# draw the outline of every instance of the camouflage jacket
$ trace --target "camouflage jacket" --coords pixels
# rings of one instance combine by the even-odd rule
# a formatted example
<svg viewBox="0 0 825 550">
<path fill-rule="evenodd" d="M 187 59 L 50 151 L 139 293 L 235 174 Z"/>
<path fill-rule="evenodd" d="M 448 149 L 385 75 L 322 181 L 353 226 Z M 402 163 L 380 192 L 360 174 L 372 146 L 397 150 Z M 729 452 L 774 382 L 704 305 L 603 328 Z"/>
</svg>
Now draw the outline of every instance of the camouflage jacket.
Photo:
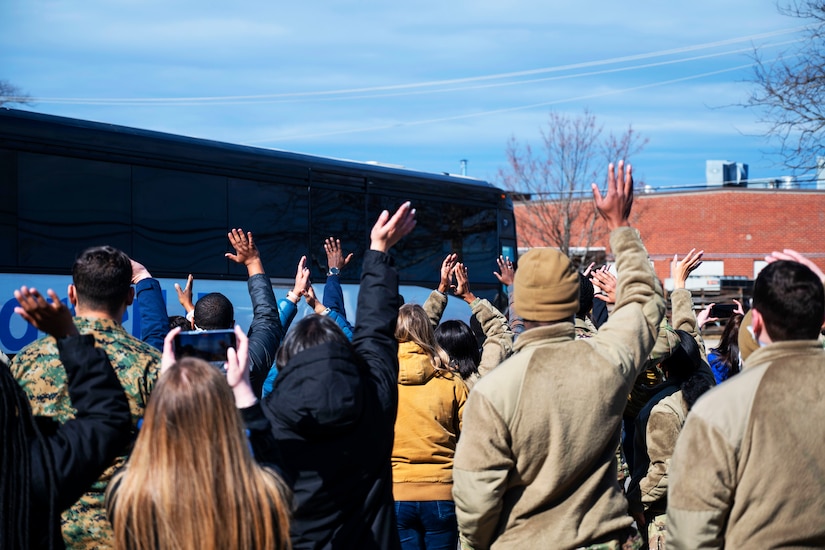
<svg viewBox="0 0 825 550">
<path fill-rule="evenodd" d="M 96 345 L 105 350 L 124 389 L 130 408 L 134 431 L 143 415 L 149 395 L 159 375 L 160 363 L 160 351 L 133 337 L 119 324 L 111 320 L 76 317 L 75 323 L 81 333 L 92 333 L 95 337 Z M 60 423 L 73 418 L 76 412 L 69 398 L 65 371 L 60 363 L 56 341 L 52 336 L 46 336 L 25 347 L 12 360 L 11 371 L 27 395 L 35 416 L 49 417 Z M 64 538 L 68 548 L 104 548 L 112 545 L 111 528 L 106 517 L 104 505 L 104 492 L 113 472 L 125 463 L 126 455 L 115 460 L 114 464 L 103 473 L 101 477 L 70 509 L 63 513 L 62 524 Z"/>
</svg>

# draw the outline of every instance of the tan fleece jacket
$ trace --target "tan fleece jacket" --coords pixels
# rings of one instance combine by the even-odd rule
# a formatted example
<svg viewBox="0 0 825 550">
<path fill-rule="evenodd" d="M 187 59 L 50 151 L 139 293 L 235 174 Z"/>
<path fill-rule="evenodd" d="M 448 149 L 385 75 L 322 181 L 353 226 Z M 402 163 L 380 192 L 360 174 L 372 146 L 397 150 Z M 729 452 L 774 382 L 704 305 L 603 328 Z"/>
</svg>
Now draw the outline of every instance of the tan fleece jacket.
<svg viewBox="0 0 825 550">
<path fill-rule="evenodd" d="M 457 440 L 461 431 L 462 415 L 468 391 L 460 376 L 449 373 L 437 374 L 429 358 L 417 344 L 403 341 L 399 346 L 398 407 L 392 456 L 393 496 L 396 501 L 418 501 L 451 500 L 453 462 Z"/>
<path fill-rule="evenodd" d="M 708 392 L 694 405 L 678 440 L 669 471 L 671 481 L 668 498 L 668 548 L 681 549 L 711 548 L 825 548 L 825 376 L 825 351 L 816 340 L 774 343 L 755 351 L 749 356 L 745 370 Z"/>
<path fill-rule="evenodd" d="M 679 434 L 684 424 L 687 413 L 687 408 L 680 390 L 671 395 L 664 398 L 652 408 L 648 421 L 646 432 L 646 445 L 650 463 L 645 477 L 641 479 L 639 484 L 642 502 L 646 511 L 652 506 L 656 509 L 657 505 L 661 507 L 661 513 L 665 512 L 663 499 L 667 497 L 668 475 L 671 459 Z"/>
<path fill-rule="evenodd" d="M 631 525 L 627 502 L 617 482 L 615 452 L 619 442 L 619 426 L 629 390 L 654 344 L 665 308 L 660 286 L 635 229 L 621 227 L 611 234 L 611 246 L 616 256 L 618 272 L 617 303 L 607 323 L 592 338 L 575 340 L 573 322 L 563 322 L 524 331 L 516 340 L 516 353 L 477 383 L 470 395 L 464 415 L 464 429 L 456 452 L 453 493 L 463 546 L 477 549 L 496 548 L 576 548 L 616 538 Z"/>
</svg>

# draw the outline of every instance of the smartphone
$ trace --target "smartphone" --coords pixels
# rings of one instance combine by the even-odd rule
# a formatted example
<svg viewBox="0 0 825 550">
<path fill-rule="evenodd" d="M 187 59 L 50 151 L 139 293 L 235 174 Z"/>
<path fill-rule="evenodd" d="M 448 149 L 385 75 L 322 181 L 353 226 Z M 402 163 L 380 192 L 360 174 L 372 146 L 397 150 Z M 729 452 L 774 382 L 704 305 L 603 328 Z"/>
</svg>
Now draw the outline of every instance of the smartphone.
<svg viewBox="0 0 825 550">
<path fill-rule="evenodd" d="M 710 316 L 720 318 L 728 318 L 732 316 L 736 308 L 735 304 L 716 304 L 711 309 Z"/>
<path fill-rule="evenodd" d="M 175 355 L 176 359 L 187 357 L 194 357 L 202 359 L 219 368 L 224 372 L 228 348 L 236 348 L 236 336 L 233 329 L 222 329 L 218 330 L 194 331 L 181 332 L 176 335 L 174 341 Z"/>
</svg>

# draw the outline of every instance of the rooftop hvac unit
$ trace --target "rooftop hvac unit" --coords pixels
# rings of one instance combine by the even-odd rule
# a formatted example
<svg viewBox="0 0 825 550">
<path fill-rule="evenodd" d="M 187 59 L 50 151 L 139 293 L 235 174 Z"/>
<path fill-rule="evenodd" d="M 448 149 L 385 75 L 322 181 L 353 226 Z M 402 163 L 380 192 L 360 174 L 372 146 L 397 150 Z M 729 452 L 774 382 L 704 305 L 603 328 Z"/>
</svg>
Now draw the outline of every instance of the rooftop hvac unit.
<svg viewBox="0 0 825 550">
<path fill-rule="evenodd" d="M 743 163 L 739 163 L 723 160 L 708 160 L 706 163 L 706 179 L 708 187 L 717 186 L 746 186 L 748 178 L 748 165 Z"/>
</svg>

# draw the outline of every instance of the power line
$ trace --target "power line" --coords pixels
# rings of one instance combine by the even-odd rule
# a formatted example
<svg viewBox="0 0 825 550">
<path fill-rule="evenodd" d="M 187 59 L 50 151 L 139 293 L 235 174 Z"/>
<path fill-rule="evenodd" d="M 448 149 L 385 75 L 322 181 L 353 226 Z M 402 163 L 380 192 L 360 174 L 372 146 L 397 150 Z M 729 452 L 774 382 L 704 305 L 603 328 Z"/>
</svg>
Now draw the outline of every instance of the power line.
<svg viewBox="0 0 825 550">
<path fill-rule="evenodd" d="M 223 96 L 149 98 L 145 97 L 129 98 L 78 98 L 56 97 L 27 98 L 33 102 L 58 104 L 101 105 L 177 105 L 188 106 L 202 104 L 226 104 L 256 102 L 274 100 L 320 98 L 341 95 L 370 93 L 388 91 L 409 90 L 423 88 L 507 79 L 557 72 L 561 72 L 668 56 L 751 41 L 765 39 L 806 29 L 811 26 L 798 27 L 756 34 L 713 42 L 613 58 L 521 71 L 452 79 L 403 84 L 309 92 L 293 92 L 273 94 Z M 717 55 L 728 55 L 748 50 L 735 50 Z M 672 63 L 684 62 L 681 60 L 673 60 Z M 614 69 L 606 72 L 616 71 L 621 69 Z M 778 45 L 795 42 L 789 41 Z"/>
<path fill-rule="evenodd" d="M 753 67 L 755 63 L 749 64 L 683 77 L 636 86 L 580 96 L 571 98 L 567 98 L 527 105 L 497 109 L 459 115 L 414 121 L 400 122 L 354 129 L 349 129 L 318 133 L 298 135 L 290 135 L 277 138 L 249 141 L 244 143 L 251 145 L 278 141 L 308 139 L 327 136 L 365 132 L 410 126 L 414 126 L 489 116 L 489 115 L 513 112 L 597 98 L 692 80 L 740 70 Z"/>
</svg>

